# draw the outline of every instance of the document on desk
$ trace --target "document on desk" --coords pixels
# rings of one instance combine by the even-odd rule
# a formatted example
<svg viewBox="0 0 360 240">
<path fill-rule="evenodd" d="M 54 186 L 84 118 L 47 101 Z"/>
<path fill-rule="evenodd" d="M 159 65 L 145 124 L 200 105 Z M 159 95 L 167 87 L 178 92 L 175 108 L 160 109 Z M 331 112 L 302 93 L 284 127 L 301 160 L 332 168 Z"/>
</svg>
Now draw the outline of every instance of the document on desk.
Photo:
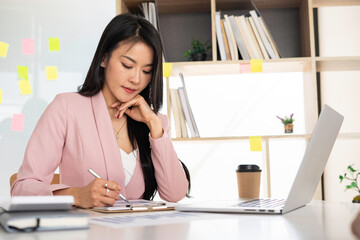
<svg viewBox="0 0 360 240">
<path fill-rule="evenodd" d="M 129 212 L 134 212 L 155 211 L 159 211 L 174 210 L 175 204 L 171 203 L 168 203 L 160 201 L 152 201 L 140 199 L 141 200 L 130 200 L 130 204 L 122 200 L 117 200 L 113 206 L 103 207 L 95 207 L 90 209 L 90 210 L 100 212 L 104 212 L 108 213 L 112 212 L 114 213 Z"/>
<path fill-rule="evenodd" d="M 157 225 L 178 223 L 183 222 L 187 222 L 197 220 L 207 220 L 217 218 L 230 217 L 225 215 L 208 213 L 183 212 L 173 211 L 168 211 L 164 212 L 146 212 L 130 214 L 117 214 L 116 216 L 112 215 L 111 216 L 107 215 L 103 217 L 92 217 L 89 222 L 92 224 L 102 225 L 107 227 L 118 228 L 124 227 L 143 226 Z"/>
</svg>

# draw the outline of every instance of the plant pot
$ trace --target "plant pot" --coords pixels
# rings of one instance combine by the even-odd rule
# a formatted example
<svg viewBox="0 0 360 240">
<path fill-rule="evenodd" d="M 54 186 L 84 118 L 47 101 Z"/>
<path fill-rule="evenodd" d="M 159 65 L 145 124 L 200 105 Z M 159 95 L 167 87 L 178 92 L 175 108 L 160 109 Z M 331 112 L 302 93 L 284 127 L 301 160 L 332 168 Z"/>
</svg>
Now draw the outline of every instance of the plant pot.
<svg viewBox="0 0 360 240">
<path fill-rule="evenodd" d="M 285 133 L 293 133 L 293 124 L 289 124 L 291 123 L 287 124 L 284 126 Z"/>
<path fill-rule="evenodd" d="M 354 203 L 360 203 L 360 195 L 358 195 L 354 197 L 352 201 Z"/>
<path fill-rule="evenodd" d="M 192 55 L 192 60 L 195 61 L 205 61 L 207 56 L 207 54 L 205 53 L 196 53 Z"/>
</svg>

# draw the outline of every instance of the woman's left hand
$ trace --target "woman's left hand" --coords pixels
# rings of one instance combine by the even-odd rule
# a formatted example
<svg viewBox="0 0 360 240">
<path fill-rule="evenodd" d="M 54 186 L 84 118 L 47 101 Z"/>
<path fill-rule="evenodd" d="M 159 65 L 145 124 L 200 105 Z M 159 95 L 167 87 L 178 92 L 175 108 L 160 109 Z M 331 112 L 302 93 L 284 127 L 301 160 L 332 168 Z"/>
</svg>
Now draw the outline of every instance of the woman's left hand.
<svg viewBox="0 0 360 240">
<path fill-rule="evenodd" d="M 162 128 L 160 119 L 154 112 L 150 107 L 145 100 L 141 95 L 137 95 L 137 96 L 127 102 L 123 103 L 117 102 L 110 106 L 117 109 L 117 113 L 115 115 L 116 118 L 121 118 L 125 114 L 131 118 L 136 121 L 145 123 L 149 128 L 151 132 L 152 137 L 156 138 L 162 135 Z"/>
</svg>

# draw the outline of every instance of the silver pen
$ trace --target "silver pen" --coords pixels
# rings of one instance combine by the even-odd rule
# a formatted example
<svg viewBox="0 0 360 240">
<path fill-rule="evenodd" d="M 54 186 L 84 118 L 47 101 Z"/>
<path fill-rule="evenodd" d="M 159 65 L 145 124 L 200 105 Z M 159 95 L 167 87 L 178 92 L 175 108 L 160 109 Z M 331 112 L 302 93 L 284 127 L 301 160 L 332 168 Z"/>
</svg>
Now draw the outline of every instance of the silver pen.
<svg viewBox="0 0 360 240">
<path fill-rule="evenodd" d="M 93 176 L 97 178 L 101 178 L 95 171 L 90 168 L 88 170 L 89 173 L 93 175 Z M 120 198 L 124 200 L 126 202 L 130 204 L 130 203 L 120 192 L 119 194 Z"/>
</svg>

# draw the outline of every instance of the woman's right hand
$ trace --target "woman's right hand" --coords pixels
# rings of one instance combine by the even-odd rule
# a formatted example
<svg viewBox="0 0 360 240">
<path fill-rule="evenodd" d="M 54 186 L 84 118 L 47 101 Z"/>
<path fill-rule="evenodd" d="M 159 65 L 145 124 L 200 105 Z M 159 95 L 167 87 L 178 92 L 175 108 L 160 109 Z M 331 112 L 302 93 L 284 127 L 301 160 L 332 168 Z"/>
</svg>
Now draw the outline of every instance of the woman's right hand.
<svg viewBox="0 0 360 240">
<path fill-rule="evenodd" d="M 90 183 L 84 187 L 79 188 L 75 187 L 54 191 L 54 195 L 74 195 L 74 205 L 83 208 L 99 207 L 110 206 L 114 205 L 115 201 L 119 199 L 119 195 L 121 188 L 116 182 L 112 181 L 108 181 L 104 179 L 95 179 Z"/>
</svg>

